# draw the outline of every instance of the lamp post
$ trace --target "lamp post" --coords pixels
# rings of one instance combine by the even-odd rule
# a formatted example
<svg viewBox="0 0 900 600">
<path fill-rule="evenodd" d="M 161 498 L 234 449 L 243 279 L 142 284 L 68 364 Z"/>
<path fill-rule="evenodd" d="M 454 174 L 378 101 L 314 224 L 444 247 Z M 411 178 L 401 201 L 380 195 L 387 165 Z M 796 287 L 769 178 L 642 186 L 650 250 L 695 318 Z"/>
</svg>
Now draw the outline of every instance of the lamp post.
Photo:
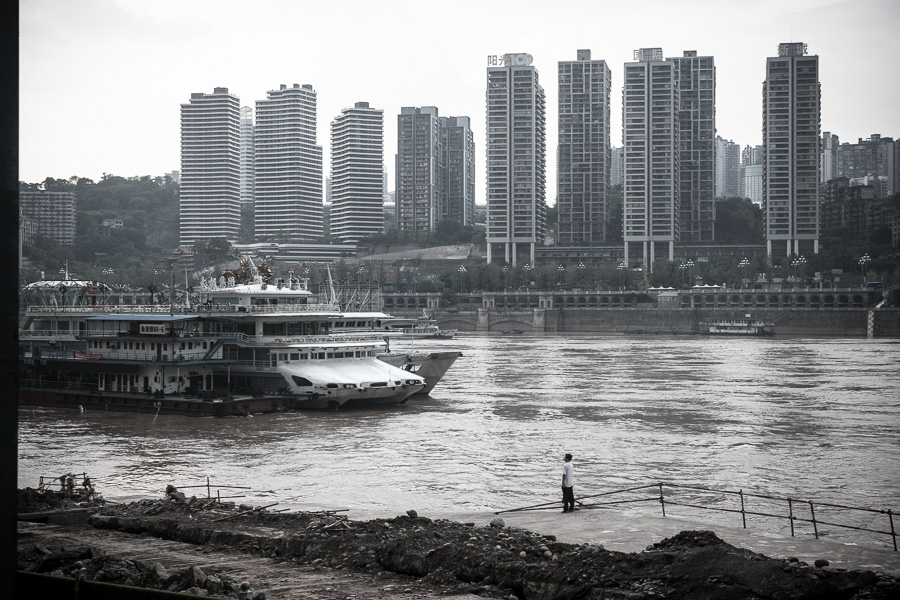
<svg viewBox="0 0 900 600">
<path fill-rule="evenodd" d="M 807 261 L 804 257 L 800 256 L 792 260 L 792 266 L 799 271 L 799 277 L 801 287 L 803 285 L 804 273 L 804 267 Z"/>
<path fill-rule="evenodd" d="M 745 257 L 739 262 L 739 266 L 741 269 L 741 289 L 745 289 L 746 275 L 746 270 L 750 263 L 750 261 Z"/>
<path fill-rule="evenodd" d="M 861 268 L 862 282 L 862 287 L 867 287 L 867 265 L 871 260 L 870 256 L 866 253 L 859 259 L 859 263 Z"/>
<path fill-rule="evenodd" d="M 627 264 L 623 261 L 616 267 L 619 272 L 620 278 L 620 282 L 619 291 L 624 291 L 624 273 L 627 268 Z"/>
<path fill-rule="evenodd" d="M 578 277 L 577 282 L 578 280 L 578 285 L 580 286 L 584 278 L 584 272 L 586 268 L 586 267 L 583 262 L 580 261 L 576 268 L 577 268 Z"/>
<path fill-rule="evenodd" d="M 460 274 L 460 294 L 464 293 L 464 282 L 465 274 L 467 271 L 465 265 L 460 265 L 459 269 L 458 270 Z"/>
<path fill-rule="evenodd" d="M 530 293 L 531 276 L 531 272 L 533 268 L 530 263 L 526 263 L 523 267 L 525 271 L 526 294 Z"/>
<path fill-rule="evenodd" d="M 558 287 L 562 287 L 563 281 L 564 280 L 565 268 L 563 265 L 558 265 L 559 280 Z"/>
<path fill-rule="evenodd" d="M 115 273 L 115 272 L 113 268 L 107 268 L 103 269 L 102 274 L 106 277 L 112 277 Z"/>
<path fill-rule="evenodd" d="M 508 277 L 509 267 L 508 265 L 504 265 L 501 270 L 503 274 L 504 282 L 504 294 L 505 296 L 508 292 Z"/>
<path fill-rule="evenodd" d="M 693 286 L 692 267 L 694 266 L 694 262 L 690 259 L 688 259 L 685 264 L 687 269 L 688 277 L 688 289 L 691 289 Z"/>
</svg>

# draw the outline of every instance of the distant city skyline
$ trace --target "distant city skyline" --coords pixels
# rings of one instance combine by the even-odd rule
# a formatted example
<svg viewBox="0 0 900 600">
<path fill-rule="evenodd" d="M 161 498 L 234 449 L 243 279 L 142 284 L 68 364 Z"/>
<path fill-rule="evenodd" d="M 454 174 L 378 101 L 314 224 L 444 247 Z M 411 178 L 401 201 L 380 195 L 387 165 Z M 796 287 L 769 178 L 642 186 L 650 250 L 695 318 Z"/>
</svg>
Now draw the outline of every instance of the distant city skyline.
<svg viewBox="0 0 900 600">
<path fill-rule="evenodd" d="M 547 92 L 547 202 L 555 205 L 557 88 L 554 82 L 559 61 L 569 61 L 578 48 L 591 48 L 595 59 L 606 61 L 611 71 L 611 145 L 622 146 L 621 97 L 624 67 L 638 47 L 660 47 L 668 57 L 692 50 L 715 59 L 717 84 L 717 134 L 742 146 L 762 144 L 762 85 L 766 61 L 783 42 L 804 41 L 821 62 L 822 128 L 848 143 L 876 134 L 900 138 L 900 117 L 892 99 L 900 95 L 900 74 L 885 61 L 900 53 L 900 4 L 889 0 L 724 1 L 644 2 L 638 11 L 625 3 L 573 2 L 555 11 L 538 1 L 484 4 L 462 0 L 449 9 L 402 2 L 376 13 L 371 4 L 352 1 L 326 6 L 260 0 L 250 12 L 237 4 L 196 0 L 190 2 L 126 0 L 20 0 L 20 180 L 31 182 L 76 176 L 99 180 L 104 172 L 121 176 L 162 175 L 180 168 L 179 109 L 194 94 L 225 86 L 250 108 L 282 84 L 310 83 L 319 95 L 317 138 L 327 140 L 330 119 L 361 100 L 385 111 L 385 141 L 396 139 L 396 117 L 403 106 L 437 106 L 442 114 L 470 116 L 476 147 L 476 201 L 485 205 L 485 129 L 484 81 L 487 56 L 521 51 L 532 55 Z M 396 147 L 386 142 L 384 164 L 392 164 Z M 287 35 L 300 22 L 307 28 L 304 36 Z M 396 187 L 391 171 L 388 189 Z M 116 99 L 127 93 L 128 104 Z"/>
</svg>

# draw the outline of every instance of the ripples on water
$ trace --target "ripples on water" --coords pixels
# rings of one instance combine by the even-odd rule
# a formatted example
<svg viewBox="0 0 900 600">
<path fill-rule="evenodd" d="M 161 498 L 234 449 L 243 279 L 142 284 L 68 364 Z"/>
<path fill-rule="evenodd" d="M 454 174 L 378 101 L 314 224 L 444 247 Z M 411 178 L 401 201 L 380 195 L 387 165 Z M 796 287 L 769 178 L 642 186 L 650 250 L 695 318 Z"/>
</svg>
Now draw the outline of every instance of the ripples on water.
<svg viewBox="0 0 900 600">
<path fill-rule="evenodd" d="M 245 501 L 336 508 L 443 511 L 498 510 L 556 499 L 560 465 L 564 452 L 575 454 L 578 496 L 664 481 L 850 505 L 900 509 L 900 378 L 897 340 L 866 340 L 518 336 L 464 334 L 453 340 L 416 342 L 418 349 L 460 350 L 464 353 L 430 397 L 404 406 L 365 411 L 291 413 L 215 419 L 96 412 L 80 415 L 70 411 L 20 410 L 18 487 L 36 487 L 40 475 L 54 477 L 66 471 L 88 471 L 108 499 L 159 497 L 166 485 L 225 484 L 251 487 L 221 494 L 247 494 Z M 715 502 L 733 502 L 722 495 Z"/>
</svg>

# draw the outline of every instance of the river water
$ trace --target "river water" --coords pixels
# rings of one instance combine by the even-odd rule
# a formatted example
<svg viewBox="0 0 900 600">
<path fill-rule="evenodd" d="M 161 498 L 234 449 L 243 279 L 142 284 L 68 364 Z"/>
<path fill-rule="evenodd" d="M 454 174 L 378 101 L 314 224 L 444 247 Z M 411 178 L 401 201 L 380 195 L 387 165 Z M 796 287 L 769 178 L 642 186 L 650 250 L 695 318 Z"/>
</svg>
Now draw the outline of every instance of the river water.
<svg viewBox="0 0 900 600">
<path fill-rule="evenodd" d="M 433 512 L 493 511 L 551 501 L 558 497 L 562 455 L 575 455 L 577 497 L 661 481 L 897 511 L 900 500 L 900 340 L 608 336 L 463 334 L 452 340 L 417 340 L 416 349 L 460 350 L 464 353 L 429 397 L 403 406 L 361 411 L 283 413 L 240 418 L 200 418 L 22 408 L 19 413 L 18 487 L 37 487 L 39 477 L 86 471 L 107 499 L 121 501 L 160 496 L 168 483 L 180 486 L 203 484 L 245 486 L 250 490 L 221 490 L 223 495 L 245 495 L 239 501 L 258 505 L 278 502 L 280 506 Z M 715 493 L 704 501 L 734 508 L 735 497 Z M 737 526 L 741 516 L 723 515 Z M 658 502 L 645 509 L 660 512 Z"/>
</svg>

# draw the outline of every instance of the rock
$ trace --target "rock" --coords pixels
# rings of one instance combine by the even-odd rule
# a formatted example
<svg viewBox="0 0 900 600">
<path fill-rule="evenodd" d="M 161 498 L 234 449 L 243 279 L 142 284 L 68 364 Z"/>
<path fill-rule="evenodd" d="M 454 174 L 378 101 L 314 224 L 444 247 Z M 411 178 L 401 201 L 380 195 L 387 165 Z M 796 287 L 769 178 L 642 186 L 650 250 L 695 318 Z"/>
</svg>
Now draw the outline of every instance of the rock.
<svg viewBox="0 0 900 600">
<path fill-rule="evenodd" d="M 492 520 L 491 520 L 489 525 L 491 526 L 489 527 L 501 529 L 505 527 L 505 523 L 503 519 L 501 518 L 496 518 Z"/>
<path fill-rule="evenodd" d="M 413 518 L 417 518 L 418 516 L 418 514 L 416 510 L 410 509 L 411 510 L 407 510 L 406 513 L 409 517 Z"/>
<path fill-rule="evenodd" d="M 159 589 L 165 584 L 169 577 L 168 573 L 162 564 L 158 562 L 156 562 L 145 572 L 142 578 L 145 586 Z"/>
<path fill-rule="evenodd" d="M 524 559 L 525 558 L 527 557 L 527 553 L 525 551 L 521 551 L 519 554 L 519 557 Z"/>
<path fill-rule="evenodd" d="M 818 559 L 814 561 L 814 563 L 815 567 L 820 568 L 826 567 L 830 564 L 828 560 L 824 559 Z"/>
<path fill-rule="evenodd" d="M 184 589 L 182 593 L 197 596 L 208 596 L 209 594 L 207 590 L 202 588 L 196 587 L 191 587 L 191 588 Z"/>
<path fill-rule="evenodd" d="M 205 588 L 207 576 L 198 566 L 193 566 L 184 570 L 178 579 L 178 589 L 195 588 Z"/>
</svg>

